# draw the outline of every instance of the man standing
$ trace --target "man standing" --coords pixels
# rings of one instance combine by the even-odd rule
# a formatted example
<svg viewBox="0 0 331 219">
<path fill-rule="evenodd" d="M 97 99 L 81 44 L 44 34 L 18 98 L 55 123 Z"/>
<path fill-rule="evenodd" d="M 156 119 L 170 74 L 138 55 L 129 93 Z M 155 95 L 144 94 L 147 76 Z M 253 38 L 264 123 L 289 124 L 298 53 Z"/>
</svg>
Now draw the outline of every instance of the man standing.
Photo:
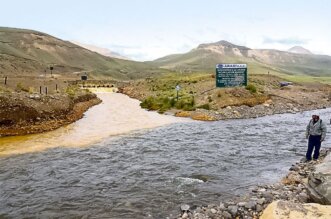
<svg viewBox="0 0 331 219">
<path fill-rule="evenodd" d="M 312 118 L 307 126 L 306 131 L 306 138 L 308 138 L 308 149 L 306 154 L 306 158 L 309 162 L 312 158 L 312 153 L 314 149 L 314 152 L 313 159 L 316 160 L 318 159 L 321 145 L 321 142 L 324 141 L 326 135 L 327 129 L 325 123 L 320 119 L 318 115 L 312 115 Z"/>
</svg>

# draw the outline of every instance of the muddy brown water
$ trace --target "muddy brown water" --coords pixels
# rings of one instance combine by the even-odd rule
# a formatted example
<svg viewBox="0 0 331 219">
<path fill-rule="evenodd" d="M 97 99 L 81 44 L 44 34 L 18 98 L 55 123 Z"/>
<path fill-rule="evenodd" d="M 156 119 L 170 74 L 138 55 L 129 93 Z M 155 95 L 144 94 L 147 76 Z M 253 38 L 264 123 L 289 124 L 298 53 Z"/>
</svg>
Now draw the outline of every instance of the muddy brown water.
<svg viewBox="0 0 331 219">
<path fill-rule="evenodd" d="M 11 218 L 157 218 L 175 217 L 182 202 L 192 205 L 205 205 L 229 199 L 244 194 L 252 185 L 277 182 L 287 171 L 292 164 L 304 156 L 307 142 L 304 137 L 304 130 L 312 112 L 277 115 L 253 119 L 210 122 L 193 122 L 142 110 L 139 106 L 139 102 L 120 94 L 99 94 L 104 102 L 88 111 L 84 118 L 73 124 L 49 133 L 20 137 L 0 138 L 0 217 Z M 323 120 L 328 121 L 331 109 L 318 110 Z M 329 136 L 322 147 L 330 145 Z"/>
</svg>

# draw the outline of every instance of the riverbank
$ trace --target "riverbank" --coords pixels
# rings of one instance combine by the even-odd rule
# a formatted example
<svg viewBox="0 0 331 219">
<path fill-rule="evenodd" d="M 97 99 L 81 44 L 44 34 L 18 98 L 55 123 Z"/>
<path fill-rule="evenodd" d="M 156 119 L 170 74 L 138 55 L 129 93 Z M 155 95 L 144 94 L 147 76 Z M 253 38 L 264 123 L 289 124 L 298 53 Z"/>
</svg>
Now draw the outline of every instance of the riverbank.
<svg viewBox="0 0 331 219">
<path fill-rule="evenodd" d="M 22 154 L 39 152 L 59 147 L 74 148 L 83 147 L 97 143 L 112 136 L 118 136 L 132 132 L 141 131 L 168 125 L 179 122 L 191 122 L 187 119 L 182 119 L 171 116 L 161 115 L 155 112 L 149 112 L 143 109 L 139 105 L 139 101 L 119 93 L 103 92 L 105 93 L 97 93 L 97 99 L 91 99 L 91 101 L 85 101 L 77 103 L 74 108 L 75 113 L 70 114 L 72 121 L 79 116 L 84 115 L 84 117 L 68 125 L 65 125 L 55 130 L 32 135 L 0 137 L 0 157 Z M 85 110 L 94 101 L 99 102 L 99 98 L 103 103 L 97 105 L 86 111 Z M 42 123 L 46 126 L 48 123 Z"/>
<path fill-rule="evenodd" d="M 209 75 L 191 75 L 173 78 L 159 78 L 149 79 L 145 81 L 134 81 L 119 90 L 130 97 L 143 101 L 143 107 L 152 110 L 156 110 L 162 113 L 172 114 L 179 117 L 189 117 L 195 120 L 213 121 L 218 120 L 255 118 L 268 115 L 288 113 L 294 113 L 331 107 L 330 95 L 331 91 L 331 86 L 317 82 L 311 83 L 294 83 L 285 87 L 281 87 L 280 84 L 285 79 L 270 75 L 251 75 L 249 86 L 245 87 L 229 88 L 215 88 L 215 79 Z M 178 93 L 178 101 L 176 98 L 176 92 L 175 87 L 178 83 L 181 89 Z"/>
<path fill-rule="evenodd" d="M 212 204 L 194 209 L 190 209 L 190 205 L 181 205 L 181 213 L 177 218 L 193 218 L 197 219 L 214 218 L 223 218 L 227 219 L 236 218 L 243 218 L 279 219 L 312 218 L 330 218 L 331 214 L 331 205 L 319 205 L 322 204 L 330 204 L 331 199 L 331 195 L 329 191 L 331 187 L 330 173 L 331 165 L 331 148 L 321 150 L 320 158 L 316 161 L 306 162 L 304 158 L 295 164 L 289 169 L 289 173 L 279 182 L 271 185 L 259 185 L 251 188 L 249 193 L 244 196 L 228 201 L 222 201 L 218 204 Z"/>
<path fill-rule="evenodd" d="M 31 134 L 40 133 L 53 130 L 65 125 L 69 124 L 83 117 L 83 114 L 91 107 L 100 103 L 102 101 L 94 94 L 84 90 L 75 90 L 68 93 L 56 93 L 51 95 L 39 94 L 31 94 L 27 92 L 8 92 L 0 93 L 0 136 L 10 136 Z"/>
</svg>

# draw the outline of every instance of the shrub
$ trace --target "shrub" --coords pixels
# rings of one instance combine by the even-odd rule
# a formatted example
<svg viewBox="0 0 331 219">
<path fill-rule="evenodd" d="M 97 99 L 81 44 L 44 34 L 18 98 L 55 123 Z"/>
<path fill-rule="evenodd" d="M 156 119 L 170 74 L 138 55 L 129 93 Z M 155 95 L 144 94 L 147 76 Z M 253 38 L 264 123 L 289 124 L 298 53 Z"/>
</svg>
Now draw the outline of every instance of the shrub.
<svg viewBox="0 0 331 219">
<path fill-rule="evenodd" d="M 187 98 L 182 98 L 177 101 L 176 98 L 162 97 L 156 97 L 150 96 L 143 100 L 140 105 L 143 108 L 150 110 L 157 110 L 161 113 L 162 113 L 174 107 L 178 109 L 181 109 L 189 111 L 194 110 L 194 99 L 193 97 Z"/>
<path fill-rule="evenodd" d="M 246 87 L 246 89 L 250 91 L 252 93 L 256 93 L 257 92 L 257 88 L 252 84 L 248 84 Z"/>
<path fill-rule="evenodd" d="M 209 110 L 210 110 L 210 106 L 209 103 L 205 103 L 207 104 L 204 104 L 196 107 L 199 108 Z"/>
<path fill-rule="evenodd" d="M 35 89 L 33 87 L 29 87 L 28 91 L 30 94 L 35 93 Z"/>
<path fill-rule="evenodd" d="M 20 81 L 18 84 L 17 82 L 16 89 L 18 91 L 22 91 L 29 92 L 29 89 L 23 86 L 23 85 Z"/>
<path fill-rule="evenodd" d="M 70 98 L 74 98 L 78 90 L 77 91 L 78 88 L 74 86 L 68 86 L 67 88 L 66 86 L 65 92 Z"/>
</svg>

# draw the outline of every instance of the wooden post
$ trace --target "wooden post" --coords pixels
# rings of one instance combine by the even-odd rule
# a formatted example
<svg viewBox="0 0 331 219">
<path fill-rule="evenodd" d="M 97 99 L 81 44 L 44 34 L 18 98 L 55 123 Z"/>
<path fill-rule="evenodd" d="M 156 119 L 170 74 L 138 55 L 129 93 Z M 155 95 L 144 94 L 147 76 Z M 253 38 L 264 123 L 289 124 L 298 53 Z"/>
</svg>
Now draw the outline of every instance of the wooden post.
<svg viewBox="0 0 331 219">
<path fill-rule="evenodd" d="M 42 94 L 42 86 L 40 86 L 40 94 Z"/>
<path fill-rule="evenodd" d="M 58 85 L 56 83 L 56 92 L 58 89 Z"/>
<path fill-rule="evenodd" d="M 5 86 L 7 83 L 7 76 L 5 76 Z"/>
<path fill-rule="evenodd" d="M 48 89 L 49 88 L 45 87 L 45 92 L 47 96 L 48 93 Z"/>
</svg>

